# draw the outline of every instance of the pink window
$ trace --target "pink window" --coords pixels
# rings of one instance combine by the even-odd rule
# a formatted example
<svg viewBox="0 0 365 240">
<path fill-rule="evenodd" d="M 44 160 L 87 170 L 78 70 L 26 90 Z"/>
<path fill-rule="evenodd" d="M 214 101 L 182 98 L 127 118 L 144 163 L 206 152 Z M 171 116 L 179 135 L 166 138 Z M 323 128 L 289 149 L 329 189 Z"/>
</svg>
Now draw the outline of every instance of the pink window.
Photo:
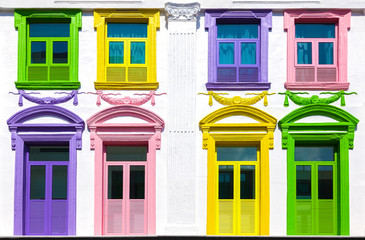
<svg viewBox="0 0 365 240">
<path fill-rule="evenodd" d="M 155 216 L 155 182 L 156 150 L 160 149 L 161 139 L 161 132 L 164 126 L 164 121 L 158 116 L 148 110 L 138 107 L 125 105 L 113 107 L 101 111 L 89 118 L 87 122 L 91 133 L 91 149 L 95 149 L 95 196 L 94 223 L 95 235 L 136 235 L 155 234 L 155 227 L 156 223 Z"/>
<path fill-rule="evenodd" d="M 288 39 L 288 57 L 287 80 L 285 87 L 292 90 L 308 89 L 309 90 L 347 90 L 349 86 L 347 79 L 347 32 L 350 26 L 350 22 L 351 12 L 347 10 L 325 11 L 294 11 L 284 11 L 284 27 L 287 31 Z"/>
</svg>

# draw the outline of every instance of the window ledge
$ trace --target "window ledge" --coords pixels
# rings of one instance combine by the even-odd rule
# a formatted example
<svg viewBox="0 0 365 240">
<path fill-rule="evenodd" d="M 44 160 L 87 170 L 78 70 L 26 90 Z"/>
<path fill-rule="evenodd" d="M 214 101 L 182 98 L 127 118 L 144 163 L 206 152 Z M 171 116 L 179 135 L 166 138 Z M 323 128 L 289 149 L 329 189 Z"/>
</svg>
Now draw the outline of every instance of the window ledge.
<svg viewBox="0 0 365 240">
<path fill-rule="evenodd" d="M 348 90 L 349 87 L 349 83 L 341 83 L 335 82 L 337 83 L 285 83 L 284 85 L 286 89 L 291 90 Z"/>
<path fill-rule="evenodd" d="M 22 82 L 18 82 L 20 81 L 16 82 L 15 81 L 16 88 L 22 90 L 75 90 L 80 88 L 80 82 L 64 82 L 54 81 L 46 82 L 42 81 Z"/>
<path fill-rule="evenodd" d="M 97 90 L 155 90 L 158 88 L 159 84 L 158 82 L 150 83 L 145 83 L 147 82 L 141 83 L 135 83 L 117 82 L 94 82 L 95 88 Z"/>
<path fill-rule="evenodd" d="M 208 91 L 213 90 L 269 90 L 270 88 L 271 83 L 250 82 L 248 83 L 206 83 L 206 87 Z"/>
</svg>

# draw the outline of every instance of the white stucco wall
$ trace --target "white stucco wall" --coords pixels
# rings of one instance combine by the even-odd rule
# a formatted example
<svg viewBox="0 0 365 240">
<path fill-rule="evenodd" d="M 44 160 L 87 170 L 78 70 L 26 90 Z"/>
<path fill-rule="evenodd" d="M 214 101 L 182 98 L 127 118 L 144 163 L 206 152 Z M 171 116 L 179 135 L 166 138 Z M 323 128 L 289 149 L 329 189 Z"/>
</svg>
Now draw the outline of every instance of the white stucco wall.
<svg viewBox="0 0 365 240">
<path fill-rule="evenodd" d="M 158 93 L 167 92 L 167 95 L 156 96 L 156 106 L 151 106 L 150 101 L 141 107 L 151 110 L 163 118 L 166 124 L 165 130 L 162 134 L 162 147 L 156 153 L 156 235 L 205 235 L 206 231 L 207 151 L 202 149 L 202 136 L 198 123 L 203 117 L 223 106 L 213 100 L 213 106 L 208 106 L 208 96 L 196 94 L 196 102 L 181 99 L 187 107 L 195 107 L 195 149 L 191 149 L 195 154 L 195 179 L 191 182 L 194 186 L 191 203 L 196 207 L 194 221 L 187 223 L 174 222 L 168 214 L 170 191 L 177 191 L 173 194 L 184 194 L 184 192 L 168 188 L 168 183 L 174 179 L 168 179 L 168 143 L 169 122 L 174 120 L 168 111 L 169 103 L 176 97 L 168 94 L 170 81 L 168 56 L 169 34 L 172 30 L 191 31 L 191 22 L 167 23 L 163 10 L 165 1 L 105 1 L 72 1 L 50 0 L 22 1 L 18 0 L 10 1 L 0 0 L 0 67 L 1 79 L 0 104 L 0 236 L 13 236 L 14 177 L 15 152 L 11 150 L 10 134 L 6 122 L 8 118 L 17 112 L 36 104 L 24 100 L 24 107 L 18 107 L 18 97 L 7 92 L 17 92 L 14 83 L 17 77 L 17 49 L 18 35 L 14 26 L 13 9 L 25 7 L 74 8 L 83 8 L 82 29 L 79 33 L 79 80 L 81 84 L 80 92 L 95 92 L 94 85 L 96 78 L 96 33 L 93 26 L 93 7 L 106 7 L 157 8 L 161 9 L 160 28 L 157 34 L 157 79 L 160 85 Z M 365 52 L 365 17 L 362 9 L 365 8 L 365 2 L 360 0 L 344 1 L 325 0 L 319 1 L 282 1 L 268 0 L 263 3 L 259 1 L 213 1 L 205 0 L 200 2 L 202 9 L 198 19 L 196 33 L 196 51 L 194 56 L 196 63 L 196 77 L 195 94 L 206 91 L 205 85 L 207 81 L 208 35 L 204 28 L 204 10 L 208 8 L 241 8 L 252 9 L 257 8 L 274 9 L 272 29 L 269 34 L 269 80 L 271 84 L 270 92 L 285 92 L 284 85 L 286 78 L 286 33 L 283 29 L 283 8 L 352 8 L 351 27 L 348 33 L 348 80 L 350 84 L 349 92 L 355 91 L 359 94 L 346 96 L 346 107 L 340 107 L 340 101 L 333 104 L 345 110 L 360 119 L 355 135 L 354 149 L 349 151 L 350 161 L 350 236 L 365 236 L 365 154 L 365 130 L 362 126 L 365 121 L 365 80 L 365 63 L 363 59 Z M 94 232 L 94 151 L 90 151 L 90 135 L 87 127 L 83 134 L 82 150 L 77 151 L 77 222 L 76 227 L 78 236 L 92 236 Z M 274 149 L 270 151 L 270 236 L 286 236 L 286 195 L 287 187 L 286 164 L 286 151 L 281 148 L 281 132 L 277 127 L 274 133 Z M 58 105 L 70 110 L 80 116 L 84 121 L 97 112 L 111 106 L 103 100 L 101 106 L 96 106 L 96 95 L 80 94 L 78 106 L 74 106 L 71 101 Z M 279 120 L 292 111 L 300 107 L 291 102 L 289 107 L 283 108 L 284 96 L 276 94 L 268 97 L 269 105 L 264 108 L 262 100 L 253 106 L 270 114 Z M 229 97 L 238 95 L 244 97 L 244 92 L 229 91 Z M 134 91 L 118 91 L 125 95 L 133 96 Z M 41 91 L 43 96 L 52 95 L 55 91 Z M 310 91 L 311 95 L 321 92 Z M 173 1 L 179 3 L 187 1 Z M 185 156 L 178 156 L 183 160 Z M 179 27 L 173 26 L 179 23 Z"/>
</svg>

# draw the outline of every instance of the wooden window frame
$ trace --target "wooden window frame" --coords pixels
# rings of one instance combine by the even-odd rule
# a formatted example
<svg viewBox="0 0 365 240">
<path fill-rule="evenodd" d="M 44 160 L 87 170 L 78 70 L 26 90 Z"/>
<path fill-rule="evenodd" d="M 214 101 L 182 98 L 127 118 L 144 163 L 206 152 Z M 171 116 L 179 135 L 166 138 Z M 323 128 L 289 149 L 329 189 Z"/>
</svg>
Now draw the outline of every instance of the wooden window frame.
<svg viewBox="0 0 365 240">
<path fill-rule="evenodd" d="M 347 65 L 348 43 L 348 31 L 350 28 L 351 10 L 331 10 L 325 11 L 321 10 L 315 11 L 289 10 L 284 11 L 284 28 L 287 32 L 287 80 L 285 84 L 285 88 L 291 90 L 346 90 L 350 87 L 347 81 Z M 319 51 L 315 52 L 316 47 L 312 47 L 312 64 L 297 64 L 297 42 L 334 42 L 334 65 L 322 65 L 318 64 L 318 57 L 317 57 Z M 334 41 L 331 41 L 331 38 L 320 38 L 316 39 L 306 38 L 295 38 L 295 23 L 331 23 L 336 24 L 336 35 Z M 296 81 L 296 69 L 299 69 L 305 66 L 311 66 L 315 68 L 314 77 L 314 81 L 302 82 Z M 336 81 L 317 81 L 317 77 L 318 69 L 324 69 L 330 66 L 336 68 Z"/>
<path fill-rule="evenodd" d="M 94 26 L 97 32 L 97 81 L 94 83 L 95 89 L 100 90 L 156 90 L 159 85 L 156 74 L 156 32 L 160 25 L 160 15 L 158 10 L 127 10 L 123 11 L 117 10 L 110 10 L 100 9 L 94 11 Z M 147 38 L 142 40 L 146 43 L 146 64 L 134 64 L 138 67 L 145 66 L 147 69 L 147 82 L 136 82 L 108 81 L 106 79 L 106 67 L 111 64 L 108 64 L 109 48 L 109 38 L 107 38 L 107 22 L 126 23 L 147 23 Z M 115 65 L 126 66 L 126 68 L 130 67 L 126 61 L 122 65 L 118 64 L 112 64 Z M 128 40 L 141 41 L 139 38 L 124 38 Z M 125 50 L 124 58 L 126 59 L 126 52 Z"/>
<path fill-rule="evenodd" d="M 18 30 L 18 76 L 15 84 L 18 89 L 47 90 L 74 90 L 80 88 L 80 83 L 78 80 L 79 33 L 78 32 L 82 25 L 81 22 L 81 10 L 72 10 L 68 9 L 54 10 L 33 10 L 17 9 L 14 13 L 14 18 L 15 26 Z M 52 39 L 67 39 L 68 43 L 68 64 L 53 64 L 49 58 L 45 64 L 31 64 L 30 55 L 30 46 L 31 38 L 29 38 L 29 23 L 34 22 L 40 22 L 44 23 L 53 22 L 64 22 L 65 20 L 69 20 L 70 28 L 70 36 L 65 38 L 63 37 L 41 37 L 42 41 L 47 41 L 47 44 L 53 42 Z M 48 73 L 47 80 L 28 80 L 28 66 L 40 66 L 48 68 Z M 63 66 L 69 67 L 69 79 L 57 80 L 50 80 L 50 66 Z M 52 46 L 47 46 L 46 54 L 51 55 L 47 50 L 51 50 Z"/>
</svg>

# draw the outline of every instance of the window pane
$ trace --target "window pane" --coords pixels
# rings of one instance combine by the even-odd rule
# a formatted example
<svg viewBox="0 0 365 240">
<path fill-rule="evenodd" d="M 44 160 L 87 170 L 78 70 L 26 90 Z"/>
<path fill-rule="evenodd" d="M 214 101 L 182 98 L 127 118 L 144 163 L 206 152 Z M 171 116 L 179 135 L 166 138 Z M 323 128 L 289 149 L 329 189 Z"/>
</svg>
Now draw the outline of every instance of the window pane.
<svg viewBox="0 0 365 240">
<path fill-rule="evenodd" d="M 108 166 L 108 199 L 123 199 L 123 166 Z"/>
<path fill-rule="evenodd" d="M 258 38 L 258 24 L 217 24 L 217 38 Z"/>
<path fill-rule="evenodd" d="M 144 199 L 145 197 L 145 167 L 143 166 L 130 166 L 130 199 Z"/>
<path fill-rule="evenodd" d="M 296 167 L 296 198 L 299 199 L 311 199 L 311 166 L 305 165 L 299 165 L 297 166 Z"/>
<path fill-rule="evenodd" d="M 124 42 L 109 42 L 109 63 L 114 64 L 123 64 L 124 62 Z"/>
<path fill-rule="evenodd" d="M 46 63 L 46 42 L 42 41 L 44 42 L 31 42 L 31 63 Z"/>
<path fill-rule="evenodd" d="M 29 161 L 69 161 L 69 147 L 67 146 L 30 146 L 29 149 Z"/>
<path fill-rule="evenodd" d="M 335 38 L 335 24 L 295 24 L 295 37 L 298 38 Z"/>
<path fill-rule="evenodd" d="M 146 161 L 147 159 L 147 146 L 107 146 L 107 161 Z"/>
<path fill-rule="evenodd" d="M 147 38 L 147 23 L 108 23 L 107 26 L 107 37 L 122 38 Z"/>
<path fill-rule="evenodd" d="M 219 64 L 234 64 L 234 43 L 219 43 Z"/>
<path fill-rule="evenodd" d="M 319 64 L 333 64 L 333 43 L 331 42 L 329 43 L 319 43 Z"/>
<path fill-rule="evenodd" d="M 257 161 L 257 148 L 255 147 L 217 147 L 217 160 L 220 161 Z"/>
<path fill-rule="evenodd" d="M 144 64 L 145 62 L 145 42 L 131 42 L 130 63 L 135 64 Z"/>
<path fill-rule="evenodd" d="M 318 166 L 318 199 L 333 199 L 333 166 Z"/>
<path fill-rule="evenodd" d="M 42 165 L 33 165 L 31 166 L 30 167 L 30 199 L 45 199 L 45 176 L 46 166 Z"/>
<path fill-rule="evenodd" d="M 53 63 L 67 63 L 68 61 L 68 42 L 64 41 L 60 42 L 53 42 Z"/>
<path fill-rule="evenodd" d="M 297 64 L 312 64 L 312 43 L 308 42 L 298 42 L 297 45 Z"/>
<path fill-rule="evenodd" d="M 231 165 L 220 165 L 219 168 L 219 199 L 233 199 L 233 186 L 234 188 L 233 181 L 233 166 Z"/>
<path fill-rule="evenodd" d="M 29 26 L 29 36 L 32 37 L 69 37 L 70 35 L 70 24 L 68 23 L 30 23 Z"/>
<path fill-rule="evenodd" d="M 334 148 L 332 147 L 324 147 L 326 146 L 318 147 L 297 146 L 295 148 L 295 161 L 334 161 Z"/>
<path fill-rule="evenodd" d="M 241 43 L 241 64 L 256 64 L 256 43 Z"/>
<path fill-rule="evenodd" d="M 241 180 L 240 185 L 240 199 L 255 199 L 255 166 L 243 165 L 241 165 L 240 168 L 240 176 Z"/>
<path fill-rule="evenodd" d="M 67 166 L 65 165 L 55 165 L 53 166 L 52 177 L 52 199 L 67 199 Z"/>
</svg>

